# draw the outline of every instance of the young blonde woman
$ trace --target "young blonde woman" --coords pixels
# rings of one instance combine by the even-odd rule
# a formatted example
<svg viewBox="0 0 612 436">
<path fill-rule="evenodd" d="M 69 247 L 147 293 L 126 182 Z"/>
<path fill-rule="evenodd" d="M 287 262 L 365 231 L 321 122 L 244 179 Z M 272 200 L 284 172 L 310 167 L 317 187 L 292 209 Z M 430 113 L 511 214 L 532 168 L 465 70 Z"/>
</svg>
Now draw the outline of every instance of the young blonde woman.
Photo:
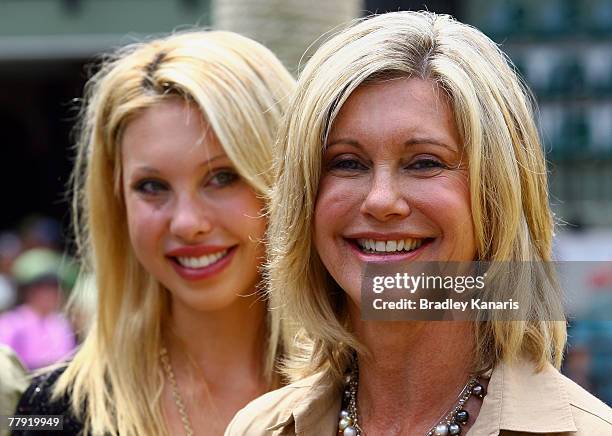
<svg viewBox="0 0 612 436">
<path fill-rule="evenodd" d="M 550 261 L 553 223 L 548 204 L 545 162 L 526 91 L 498 47 L 479 31 L 445 16 L 424 12 L 397 12 L 366 19 L 340 33 L 319 48 L 304 69 L 280 136 L 278 178 L 272 196 L 269 237 L 274 250 L 270 261 L 271 297 L 300 329 L 300 350 L 291 353 L 286 366 L 296 381 L 251 403 L 235 417 L 225 433 L 229 436 L 275 434 L 312 436 L 399 435 L 434 436 L 458 435 L 481 436 L 525 434 L 568 435 L 612 434 L 612 414 L 609 408 L 558 372 L 566 336 L 559 291 L 542 263 Z M 505 297 L 521 301 L 524 317 L 511 323 L 492 316 L 482 321 L 380 321 L 364 319 L 361 282 L 369 267 L 403 268 L 422 262 L 478 261 L 533 261 L 523 264 L 524 273 L 504 282 Z"/>
<path fill-rule="evenodd" d="M 252 399 L 279 385 L 275 364 L 282 352 L 278 317 L 270 316 L 260 288 L 260 265 L 264 259 L 265 206 L 272 175 L 269 170 L 275 133 L 295 81 L 272 53 L 254 41 L 229 32 L 189 32 L 127 47 L 105 62 L 87 86 L 74 178 L 76 231 L 86 274 L 94 274 L 98 296 L 96 315 L 88 336 L 68 366 L 36 379 L 21 399 L 17 414 L 63 414 L 65 432 L 132 436 L 172 434 L 221 435 L 234 413 Z"/>
</svg>

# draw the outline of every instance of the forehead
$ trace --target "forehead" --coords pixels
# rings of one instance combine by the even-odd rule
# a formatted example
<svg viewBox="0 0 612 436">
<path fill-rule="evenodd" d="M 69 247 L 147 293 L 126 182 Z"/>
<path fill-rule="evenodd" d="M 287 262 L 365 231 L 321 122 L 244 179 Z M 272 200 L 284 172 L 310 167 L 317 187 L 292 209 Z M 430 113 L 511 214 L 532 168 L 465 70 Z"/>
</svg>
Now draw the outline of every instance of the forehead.
<svg viewBox="0 0 612 436">
<path fill-rule="evenodd" d="M 154 132 L 162 130 L 182 130 L 186 129 L 197 130 L 204 130 L 206 123 L 198 107 L 193 103 L 179 97 L 169 97 L 161 100 L 134 113 L 127 121 L 124 130 L 124 134 L 122 138 L 122 142 L 130 142 L 136 137 L 155 137 Z"/>
<path fill-rule="evenodd" d="M 196 104 L 189 102 L 177 97 L 164 100 L 142 111 L 127 123 L 121 142 L 121 152 L 124 162 L 147 160 L 156 161 L 160 164 L 173 162 L 179 160 L 200 160 L 213 155 L 223 153 L 223 149 L 221 145 Z"/>
<path fill-rule="evenodd" d="M 401 78 L 359 86 L 349 97 L 340 110 L 332 126 L 328 143 L 341 140 L 345 137 L 359 140 L 359 142 L 399 141 L 404 142 L 424 137 L 451 144 L 458 144 L 459 141 L 453 113 L 447 97 L 433 81 L 411 78 Z"/>
</svg>

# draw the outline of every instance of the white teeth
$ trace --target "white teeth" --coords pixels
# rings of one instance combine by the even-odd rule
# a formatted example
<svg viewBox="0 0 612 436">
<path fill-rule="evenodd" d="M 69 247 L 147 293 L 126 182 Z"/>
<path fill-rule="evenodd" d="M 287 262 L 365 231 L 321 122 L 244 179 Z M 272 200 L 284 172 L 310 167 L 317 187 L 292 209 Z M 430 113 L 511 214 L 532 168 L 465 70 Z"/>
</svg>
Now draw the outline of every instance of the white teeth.
<svg viewBox="0 0 612 436">
<path fill-rule="evenodd" d="M 198 257 L 176 257 L 178 263 L 185 267 L 194 269 L 206 267 L 216 262 L 227 254 L 228 250 L 227 249 L 220 252 L 215 253 Z"/>
<path fill-rule="evenodd" d="M 388 252 L 411 251 L 423 245 L 424 239 L 407 238 L 402 240 L 390 240 L 384 241 L 369 239 L 358 239 L 357 242 L 361 248 L 368 252 Z"/>
</svg>

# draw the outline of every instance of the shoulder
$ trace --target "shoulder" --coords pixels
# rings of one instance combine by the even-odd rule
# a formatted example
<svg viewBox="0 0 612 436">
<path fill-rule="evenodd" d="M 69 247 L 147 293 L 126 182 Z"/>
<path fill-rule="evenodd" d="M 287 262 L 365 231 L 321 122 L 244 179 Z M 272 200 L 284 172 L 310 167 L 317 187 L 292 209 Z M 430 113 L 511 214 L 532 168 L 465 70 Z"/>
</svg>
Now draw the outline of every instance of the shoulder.
<svg viewBox="0 0 612 436">
<path fill-rule="evenodd" d="M 33 377 L 30 384 L 25 391 L 20 400 L 17 411 L 20 414 L 41 414 L 51 408 L 55 410 L 61 407 L 61 402 L 57 401 L 51 402 L 51 396 L 55 383 L 66 367 L 62 367 Z"/>
<path fill-rule="evenodd" d="M 612 409 L 607 405 L 588 392 L 573 381 L 560 373 L 559 376 L 567 394 L 572 413 L 579 435 L 606 434 L 612 434 Z"/>
<path fill-rule="evenodd" d="M 322 374 L 315 374 L 276 390 L 270 392 L 252 401 L 244 408 L 237 413 L 226 429 L 225 436 L 260 435 L 269 435 L 293 421 L 293 413 L 296 408 L 308 399 L 313 389 L 321 384 Z"/>
<path fill-rule="evenodd" d="M 19 401 L 17 408 L 15 413 L 19 415 L 61 415 L 63 418 L 63 434 L 67 435 L 78 434 L 82 431 L 82 425 L 74 416 L 71 410 L 71 402 L 68 395 L 53 400 L 52 395 L 55 384 L 64 371 L 66 366 L 58 368 L 34 377 Z M 30 435 L 28 431 L 13 433 L 16 435 Z"/>
<path fill-rule="evenodd" d="M 17 402 L 27 386 L 27 375 L 23 366 L 13 351 L 8 347 L 0 345 L 0 373 L 2 376 L 0 379 L 0 414 L 9 415 L 13 413 Z"/>
</svg>

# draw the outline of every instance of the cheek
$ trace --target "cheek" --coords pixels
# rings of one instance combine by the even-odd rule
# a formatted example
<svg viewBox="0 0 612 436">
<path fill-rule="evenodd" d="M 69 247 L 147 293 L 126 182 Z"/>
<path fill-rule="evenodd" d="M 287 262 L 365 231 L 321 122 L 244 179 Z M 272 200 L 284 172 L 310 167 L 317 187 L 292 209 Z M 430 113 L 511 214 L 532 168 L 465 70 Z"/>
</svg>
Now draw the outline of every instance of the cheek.
<svg viewBox="0 0 612 436">
<path fill-rule="evenodd" d="M 323 235 L 342 231 L 343 227 L 359 216 L 359 210 L 364 196 L 362 192 L 364 188 L 364 182 L 350 179 L 342 179 L 326 176 L 321 181 L 315 206 L 314 227 L 315 237 L 318 245 L 319 239 L 319 235 Z"/>
<path fill-rule="evenodd" d="M 475 256 L 475 236 L 471 208 L 471 204 L 467 179 L 463 178 L 451 178 L 444 180 L 433 189 L 431 189 L 431 195 L 423 207 L 438 226 L 447 242 L 453 243 L 456 254 L 463 260 L 472 260 Z"/>
<path fill-rule="evenodd" d="M 140 258 L 143 252 L 152 252 L 152 247 L 154 247 L 159 236 L 160 231 L 163 229 L 164 217 L 161 210 L 153 208 L 151 206 L 138 201 L 130 201 L 129 198 L 126 202 L 126 208 L 128 228 L 131 243 L 135 250 L 138 257 Z"/>
<path fill-rule="evenodd" d="M 471 210 L 471 204 L 469 190 L 467 183 L 467 179 L 462 177 L 461 180 L 456 180 L 448 185 L 442 195 L 441 206 L 446 210 L 444 217 L 460 231 L 464 237 L 468 237 L 473 238 L 473 222 Z"/>
<path fill-rule="evenodd" d="M 217 215 L 222 218 L 223 225 L 233 234 L 243 241 L 264 247 L 260 242 L 263 238 L 265 234 L 267 223 L 266 219 L 261 216 L 264 204 L 250 188 L 245 187 L 235 195 L 229 196 L 224 200 L 216 203 L 217 211 Z M 233 211 L 228 214 L 227 211 Z"/>
<path fill-rule="evenodd" d="M 314 212 L 314 245 L 321 261 L 331 276 L 349 295 L 358 296 L 361 281 L 354 279 L 360 275 L 355 272 L 356 263 L 346 261 L 351 258 L 346 245 L 341 239 L 343 232 L 355 221 L 360 219 L 360 209 L 364 196 L 364 181 L 328 177 L 323 179 L 320 185 Z"/>
<path fill-rule="evenodd" d="M 265 245 L 263 242 L 265 235 L 267 224 L 266 219 L 257 215 L 251 214 L 243 215 L 242 222 L 242 226 L 239 227 L 243 229 L 244 239 L 255 246 L 258 251 L 258 256 L 263 255 Z M 254 211 L 258 214 L 262 213 L 260 208 Z"/>
<path fill-rule="evenodd" d="M 448 226 L 460 225 L 464 226 L 472 223 L 470 198 L 466 175 L 458 172 L 439 177 L 435 179 L 426 179 L 422 181 L 424 183 L 414 183 L 410 185 L 411 191 L 408 195 L 414 201 L 414 205 L 427 214 L 431 218 L 439 222 L 443 226 L 442 230 Z"/>
</svg>

